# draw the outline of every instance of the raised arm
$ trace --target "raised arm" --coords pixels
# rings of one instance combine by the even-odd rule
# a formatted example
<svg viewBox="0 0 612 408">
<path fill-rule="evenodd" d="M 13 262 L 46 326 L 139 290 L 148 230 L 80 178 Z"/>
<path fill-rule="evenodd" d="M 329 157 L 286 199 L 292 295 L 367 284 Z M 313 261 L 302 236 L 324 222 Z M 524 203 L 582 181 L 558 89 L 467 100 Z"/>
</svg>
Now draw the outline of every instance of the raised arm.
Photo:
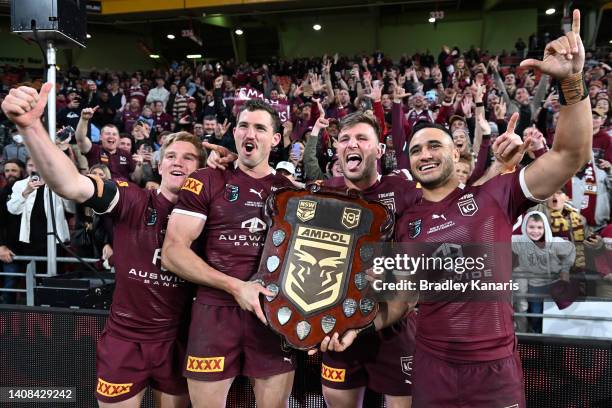
<svg viewBox="0 0 612 408">
<path fill-rule="evenodd" d="M 2 103 L 2 110 L 11 121 L 16 124 L 21 134 L 39 173 L 52 190 L 64 198 L 83 203 L 94 195 L 94 185 L 90 179 L 80 174 L 70 158 L 59 149 L 51 140 L 40 119 L 44 111 L 48 95 L 52 87 L 52 83 L 45 83 L 39 94 L 35 89 L 23 86 L 11 90 Z"/>
<path fill-rule="evenodd" d="M 548 74 L 559 81 L 559 88 L 561 107 L 552 149 L 538 159 L 524 171 L 525 184 L 531 194 L 537 199 L 546 199 L 556 191 L 580 169 L 591 158 L 592 140 L 592 122 L 591 107 L 582 73 L 585 56 L 584 48 L 580 36 L 580 14 L 579 10 L 574 10 L 572 30 L 546 46 L 543 61 L 528 59 L 522 62 L 521 66 L 539 68 L 543 73 Z"/>
<path fill-rule="evenodd" d="M 91 150 L 92 144 L 91 140 L 87 136 L 89 122 L 98 108 L 97 106 L 93 108 L 84 108 L 81 112 L 80 118 L 75 131 L 75 136 L 78 147 L 82 154 L 87 154 Z"/>
</svg>

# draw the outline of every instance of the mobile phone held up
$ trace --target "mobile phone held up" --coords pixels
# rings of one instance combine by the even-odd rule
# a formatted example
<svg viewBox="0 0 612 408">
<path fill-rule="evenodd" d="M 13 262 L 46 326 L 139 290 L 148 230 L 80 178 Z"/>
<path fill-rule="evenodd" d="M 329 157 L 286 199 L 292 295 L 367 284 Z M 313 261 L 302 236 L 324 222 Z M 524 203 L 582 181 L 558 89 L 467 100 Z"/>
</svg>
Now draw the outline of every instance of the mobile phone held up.
<svg viewBox="0 0 612 408">
<path fill-rule="evenodd" d="M 65 126 L 61 131 L 57 133 L 56 138 L 58 140 L 62 142 L 63 142 L 72 137 L 75 135 L 75 129 L 71 126 Z"/>
</svg>

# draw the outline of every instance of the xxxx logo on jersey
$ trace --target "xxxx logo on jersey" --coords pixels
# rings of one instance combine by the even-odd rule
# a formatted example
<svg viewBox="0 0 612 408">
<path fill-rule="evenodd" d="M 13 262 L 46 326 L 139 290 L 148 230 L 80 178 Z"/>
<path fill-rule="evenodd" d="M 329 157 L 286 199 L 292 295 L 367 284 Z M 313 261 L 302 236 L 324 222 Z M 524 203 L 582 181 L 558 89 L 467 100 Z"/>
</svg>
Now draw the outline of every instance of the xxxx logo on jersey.
<svg viewBox="0 0 612 408">
<path fill-rule="evenodd" d="M 187 362 L 187 366 L 186 370 L 193 372 L 224 372 L 224 357 L 209 357 L 205 358 L 190 356 L 188 356 Z"/>
<path fill-rule="evenodd" d="M 200 181 L 190 177 L 188 178 L 187 178 L 184 184 L 181 189 L 189 191 L 197 195 L 199 195 L 203 187 L 203 183 Z"/>
<path fill-rule="evenodd" d="M 97 386 L 96 390 L 98 394 L 108 397 L 116 397 L 125 394 L 129 393 L 133 384 L 134 383 L 126 383 L 122 384 L 110 383 L 105 381 L 100 378 L 98 378 Z"/>
</svg>

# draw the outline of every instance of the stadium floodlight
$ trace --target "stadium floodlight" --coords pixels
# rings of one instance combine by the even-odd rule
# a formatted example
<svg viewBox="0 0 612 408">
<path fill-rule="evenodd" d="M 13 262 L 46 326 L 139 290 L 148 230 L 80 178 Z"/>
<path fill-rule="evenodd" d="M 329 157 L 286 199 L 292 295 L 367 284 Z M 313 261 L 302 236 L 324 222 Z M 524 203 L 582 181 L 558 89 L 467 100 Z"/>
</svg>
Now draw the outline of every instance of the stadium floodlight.
<svg viewBox="0 0 612 408">
<path fill-rule="evenodd" d="M 318 31 L 322 29 L 322 26 L 321 25 L 317 23 L 318 24 L 314 24 L 312 28 L 316 31 Z"/>
<path fill-rule="evenodd" d="M 157 54 L 150 54 L 149 57 L 153 59 L 158 59 L 161 57 Z"/>
<path fill-rule="evenodd" d="M 171 40 L 175 39 L 175 35 L 171 34 L 169 34 L 168 33 L 167 38 Z"/>
<path fill-rule="evenodd" d="M 240 36 L 244 34 L 244 31 L 241 29 L 236 29 L 235 32 L 236 35 Z"/>
<path fill-rule="evenodd" d="M 545 11 L 546 16 L 547 15 L 551 15 L 555 14 L 556 11 L 555 8 L 550 8 Z"/>
<path fill-rule="evenodd" d="M 202 58 L 202 55 L 200 54 L 190 54 L 186 55 L 186 58 L 189 59 L 198 59 Z"/>
<path fill-rule="evenodd" d="M 437 20 L 433 17 L 430 17 L 428 20 L 429 23 L 435 23 L 436 21 Z"/>
</svg>

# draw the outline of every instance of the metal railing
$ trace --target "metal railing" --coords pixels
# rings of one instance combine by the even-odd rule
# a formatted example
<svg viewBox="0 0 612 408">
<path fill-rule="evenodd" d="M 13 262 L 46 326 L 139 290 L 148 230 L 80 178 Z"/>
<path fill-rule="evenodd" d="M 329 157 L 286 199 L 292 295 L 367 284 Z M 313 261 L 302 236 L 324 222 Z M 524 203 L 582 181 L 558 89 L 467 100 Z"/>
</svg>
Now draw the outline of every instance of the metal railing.
<svg viewBox="0 0 612 408">
<path fill-rule="evenodd" d="M 0 287 L 0 292 L 9 292 L 26 293 L 26 302 L 27 306 L 34 306 L 35 302 L 34 295 L 35 297 L 36 277 L 49 277 L 56 276 L 56 274 L 50 273 L 35 273 L 36 269 L 36 265 L 35 262 L 47 262 L 47 256 L 14 256 L 12 261 L 28 261 L 25 273 L 13 272 L 0 272 L 0 276 L 12 276 L 25 278 L 26 284 L 26 288 L 22 289 L 6 288 Z M 81 260 L 73 257 L 55 257 L 56 262 L 69 263 L 81 263 Z M 99 259 L 91 258 L 80 258 L 87 263 L 95 263 L 99 261 Z"/>
<path fill-rule="evenodd" d="M 515 311 L 513 316 L 524 318 L 542 318 L 568 320 L 599 322 L 612 322 L 612 298 L 605 298 L 594 296 L 589 296 L 581 295 L 574 301 L 579 302 L 609 302 L 609 312 L 607 316 L 571 314 L 567 313 L 541 313 L 523 312 Z M 518 300 L 530 302 L 541 302 L 554 301 L 550 294 L 526 293 L 513 292 L 512 296 L 514 304 Z M 514 280 L 519 279 L 550 279 L 549 285 L 554 282 L 549 275 L 529 272 L 515 272 L 511 275 Z M 572 276 L 572 278 L 577 278 L 579 282 L 592 285 L 593 283 L 602 280 L 601 276 L 593 270 L 588 273 L 580 274 L 577 276 Z M 540 333 L 525 332 L 521 331 L 517 328 L 517 334 L 535 337 L 547 337 L 555 334 L 548 333 L 544 334 Z M 580 339 L 589 339 L 594 338 L 591 336 L 573 336 L 566 334 L 557 336 Z"/>
</svg>

